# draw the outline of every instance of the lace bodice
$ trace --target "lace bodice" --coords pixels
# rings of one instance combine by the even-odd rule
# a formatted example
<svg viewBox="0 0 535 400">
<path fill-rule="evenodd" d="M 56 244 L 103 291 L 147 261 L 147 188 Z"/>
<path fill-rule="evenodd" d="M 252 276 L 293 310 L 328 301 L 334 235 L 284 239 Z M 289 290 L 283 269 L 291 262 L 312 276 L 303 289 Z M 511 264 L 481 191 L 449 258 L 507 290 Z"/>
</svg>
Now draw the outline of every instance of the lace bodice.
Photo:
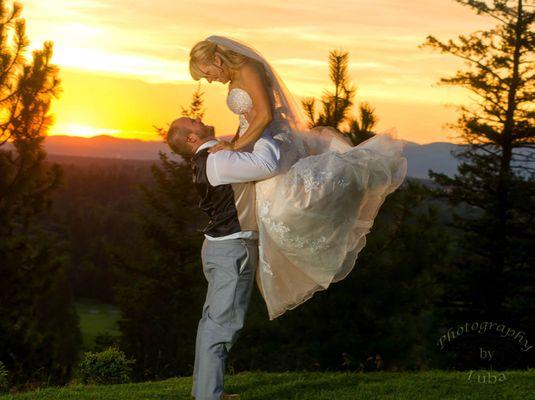
<svg viewBox="0 0 535 400">
<path fill-rule="evenodd" d="M 245 115 L 253 106 L 253 102 L 251 98 L 248 93 L 244 90 L 239 88 L 234 88 L 229 91 L 227 98 L 227 104 L 230 110 L 235 113 L 239 115 L 240 126 L 239 133 L 240 136 L 246 131 L 249 125 Z"/>
<path fill-rule="evenodd" d="M 239 136 L 242 136 L 247 130 L 249 126 L 249 123 L 246 118 L 246 114 L 253 108 L 253 101 L 248 92 L 240 88 L 234 88 L 229 91 L 227 98 L 227 105 L 231 111 L 239 116 Z M 265 128 L 265 132 L 269 132 L 271 135 L 275 136 L 279 134 L 288 134 L 289 131 L 287 125 L 281 119 L 280 114 L 280 110 L 274 110 L 274 117 L 270 124 Z"/>
<path fill-rule="evenodd" d="M 253 107 L 253 103 L 251 98 L 248 93 L 244 90 L 239 88 L 234 88 L 229 91 L 227 99 L 227 104 L 230 109 L 236 114 L 240 115 L 246 113 Z"/>
</svg>

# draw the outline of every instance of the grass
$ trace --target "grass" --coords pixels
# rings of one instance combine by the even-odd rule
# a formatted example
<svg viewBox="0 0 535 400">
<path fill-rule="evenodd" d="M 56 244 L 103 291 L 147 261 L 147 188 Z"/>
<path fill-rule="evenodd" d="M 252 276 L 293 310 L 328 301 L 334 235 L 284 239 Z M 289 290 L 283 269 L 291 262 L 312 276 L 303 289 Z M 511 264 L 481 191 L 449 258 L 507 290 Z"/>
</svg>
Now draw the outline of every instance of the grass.
<svg viewBox="0 0 535 400">
<path fill-rule="evenodd" d="M 367 400 L 378 399 L 401 400 L 460 400 L 519 399 L 526 400 L 535 399 L 535 369 L 525 371 L 504 371 L 505 381 L 493 383 L 478 383 L 477 377 L 488 377 L 489 371 L 473 371 L 470 381 L 468 372 L 427 371 L 423 372 L 386 372 L 364 373 L 322 372 L 286 372 L 282 373 L 246 372 L 226 376 L 225 385 L 227 391 L 241 393 L 241 400 L 282 400 L 286 399 L 321 400 Z M 191 377 L 181 377 L 161 381 L 105 386 L 89 386 L 75 385 L 63 388 L 49 388 L 13 395 L 0 396 L 0 400 L 47 399 L 85 399 L 89 400 L 166 399 L 190 399 Z M 500 376 L 496 371 L 490 374 Z"/>
<path fill-rule="evenodd" d="M 91 299 L 82 299 L 75 302 L 75 307 L 80 319 L 80 328 L 83 340 L 81 351 L 88 351 L 93 350 L 95 343 L 95 339 L 98 333 L 106 332 L 114 336 L 119 336 L 120 334 L 117 323 L 121 316 L 120 309 L 112 305 L 101 303 Z"/>
</svg>

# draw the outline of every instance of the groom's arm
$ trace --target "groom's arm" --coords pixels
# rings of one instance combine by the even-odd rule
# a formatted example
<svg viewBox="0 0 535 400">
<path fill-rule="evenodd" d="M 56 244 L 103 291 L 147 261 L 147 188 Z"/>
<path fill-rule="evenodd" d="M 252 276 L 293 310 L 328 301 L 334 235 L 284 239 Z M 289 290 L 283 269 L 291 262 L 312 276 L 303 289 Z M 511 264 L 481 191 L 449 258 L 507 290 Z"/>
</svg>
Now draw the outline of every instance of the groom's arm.
<svg viewBox="0 0 535 400">
<path fill-rule="evenodd" d="M 277 174 L 280 162 L 280 153 L 279 142 L 267 134 L 258 139 L 255 144 L 252 152 L 221 150 L 215 153 L 210 153 L 207 159 L 207 176 L 211 185 L 215 186 L 225 184 L 254 181 L 266 179 Z"/>
</svg>

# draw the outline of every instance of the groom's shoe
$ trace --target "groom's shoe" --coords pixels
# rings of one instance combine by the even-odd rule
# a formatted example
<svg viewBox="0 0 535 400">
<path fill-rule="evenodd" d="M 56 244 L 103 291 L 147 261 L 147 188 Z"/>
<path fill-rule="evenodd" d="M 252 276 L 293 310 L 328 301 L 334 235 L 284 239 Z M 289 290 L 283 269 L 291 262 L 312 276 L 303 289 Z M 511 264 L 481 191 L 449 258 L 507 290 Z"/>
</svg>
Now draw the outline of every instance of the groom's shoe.
<svg viewBox="0 0 535 400">
<path fill-rule="evenodd" d="M 237 400 L 241 397 L 240 396 L 239 394 L 229 393 L 223 393 L 223 394 L 220 399 L 221 400 Z"/>
</svg>

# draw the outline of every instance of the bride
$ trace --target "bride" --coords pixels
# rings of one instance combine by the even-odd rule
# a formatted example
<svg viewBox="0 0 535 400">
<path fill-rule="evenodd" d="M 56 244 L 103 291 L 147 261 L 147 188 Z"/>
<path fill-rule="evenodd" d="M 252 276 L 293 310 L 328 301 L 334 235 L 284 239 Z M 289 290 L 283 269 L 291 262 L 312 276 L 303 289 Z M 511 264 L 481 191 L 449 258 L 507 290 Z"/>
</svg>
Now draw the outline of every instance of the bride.
<svg viewBox="0 0 535 400">
<path fill-rule="evenodd" d="M 308 128 L 300 109 L 277 73 L 259 53 L 249 46 L 236 40 L 219 36 L 211 36 L 192 47 L 190 54 L 190 72 L 194 80 L 216 81 L 230 85 L 226 104 L 239 118 L 239 129 L 231 142 L 221 141 L 209 151 L 214 152 L 223 149 L 249 151 L 256 140 L 266 131 L 281 142 L 281 172 L 273 177 L 256 183 L 257 216 L 259 231 L 259 266 L 256 276 L 256 282 L 267 306 L 270 321 L 310 299 L 315 292 L 327 289 L 331 283 L 344 279 L 353 268 L 358 255 L 366 243 L 366 237 L 385 198 L 400 186 L 406 176 L 407 160 L 401 155 L 403 142 L 385 134 L 378 134 L 354 147 L 343 135 L 333 128 L 325 127 Z"/>
</svg>

